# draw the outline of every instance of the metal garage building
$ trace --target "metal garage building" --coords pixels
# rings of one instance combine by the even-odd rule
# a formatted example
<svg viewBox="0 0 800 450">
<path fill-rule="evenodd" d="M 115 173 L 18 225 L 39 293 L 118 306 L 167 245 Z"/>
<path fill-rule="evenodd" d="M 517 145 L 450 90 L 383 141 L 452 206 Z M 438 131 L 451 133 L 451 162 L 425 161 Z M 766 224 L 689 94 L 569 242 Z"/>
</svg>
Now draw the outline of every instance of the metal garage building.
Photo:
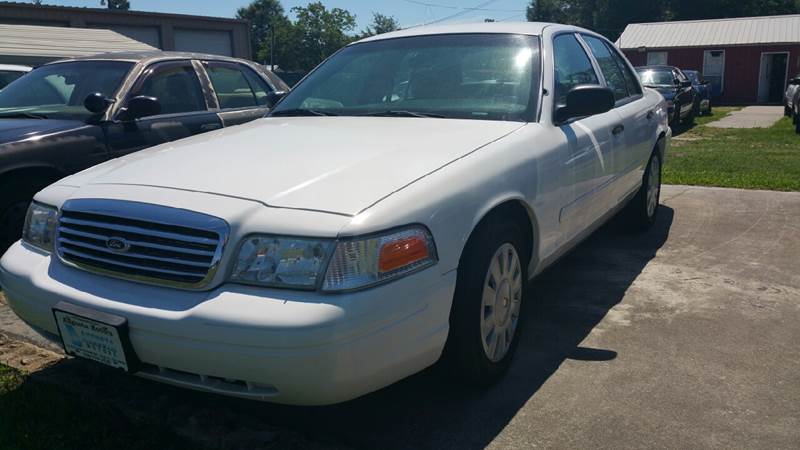
<svg viewBox="0 0 800 450">
<path fill-rule="evenodd" d="M 701 71 L 712 84 L 713 95 L 722 103 L 779 103 L 789 79 L 800 71 L 800 15 L 775 16 L 633 24 L 628 25 L 617 42 L 617 46 L 622 50 L 634 65 L 663 64 Z"/>
<path fill-rule="evenodd" d="M 141 51 L 156 50 L 153 47 L 110 30 L 100 29 L 90 29 L 21 25 L 0 25 L 0 63 L 7 64 L 20 64 L 34 66 L 58 59 L 90 55 L 98 53 L 117 51 Z"/>
<path fill-rule="evenodd" d="M 245 20 L 186 15 L 73 7 L 50 6 L 11 2 L 0 2 L 0 24 L 31 25 L 101 29 L 109 29 L 123 35 L 163 50 L 191 51 L 224 55 L 250 59 L 249 23 Z"/>
</svg>

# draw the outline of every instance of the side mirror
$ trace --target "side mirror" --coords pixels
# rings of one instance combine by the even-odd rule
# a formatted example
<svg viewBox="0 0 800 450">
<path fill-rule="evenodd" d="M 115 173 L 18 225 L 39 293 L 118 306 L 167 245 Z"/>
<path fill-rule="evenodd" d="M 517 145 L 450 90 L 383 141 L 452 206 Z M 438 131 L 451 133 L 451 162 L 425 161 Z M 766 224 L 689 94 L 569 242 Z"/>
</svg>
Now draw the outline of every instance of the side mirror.
<svg viewBox="0 0 800 450">
<path fill-rule="evenodd" d="M 288 92 L 286 91 L 272 91 L 267 94 L 266 101 L 266 105 L 268 108 L 272 108 L 284 97 L 285 97 Z"/>
<path fill-rule="evenodd" d="M 681 82 L 680 83 L 681 87 L 691 87 L 692 85 L 692 81 L 690 80 L 686 80 Z"/>
<path fill-rule="evenodd" d="M 157 98 L 148 96 L 137 96 L 130 99 L 127 104 L 125 111 L 125 120 L 133 120 L 144 117 L 156 115 L 161 112 L 161 107 Z"/>
<path fill-rule="evenodd" d="M 559 124 L 563 123 L 572 118 L 590 116 L 604 113 L 611 110 L 615 104 L 615 100 L 613 92 L 608 88 L 596 85 L 580 85 L 571 89 L 567 95 L 566 104 L 558 107 L 555 112 L 555 122 Z"/>
<path fill-rule="evenodd" d="M 85 99 L 83 104 L 86 109 L 94 114 L 98 114 L 104 112 L 111 104 L 115 103 L 115 100 L 107 97 L 103 94 L 99 92 L 95 92 L 88 95 Z"/>
</svg>

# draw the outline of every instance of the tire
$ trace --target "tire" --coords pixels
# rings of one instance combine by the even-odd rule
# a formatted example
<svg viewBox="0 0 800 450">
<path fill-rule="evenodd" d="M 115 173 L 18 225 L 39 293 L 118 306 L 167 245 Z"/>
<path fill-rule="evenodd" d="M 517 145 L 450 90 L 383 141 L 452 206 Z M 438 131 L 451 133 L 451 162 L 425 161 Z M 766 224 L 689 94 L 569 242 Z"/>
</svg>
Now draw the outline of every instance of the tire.
<svg viewBox="0 0 800 450">
<path fill-rule="evenodd" d="M 0 256 L 4 253 L 12 243 L 20 239 L 28 207 L 34 194 L 51 183 L 53 180 L 41 178 L 32 178 L 25 181 L 25 185 L 20 185 L 17 181 L 13 179 L 6 181 L 0 183 L 0 192 L 8 193 L 0 202 Z"/>
<path fill-rule="evenodd" d="M 488 386 L 500 379 L 508 369 L 519 341 L 521 325 L 521 308 L 527 289 L 527 262 L 529 258 L 522 227 L 507 218 L 499 217 L 481 224 L 470 239 L 459 264 L 456 288 L 450 315 L 450 329 L 443 358 L 448 370 L 456 379 L 478 386 Z"/>
<path fill-rule="evenodd" d="M 788 106 L 784 106 L 784 116 L 789 117 L 793 116 L 792 115 L 792 109 Z"/>
<path fill-rule="evenodd" d="M 709 101 L 709 105 L 707 109 L 705 114 L 708 116 L 711 116 L 712 114 L 712 107 Z"/>
<path fill-rule="evenodd" d="M 796 114 L 795 113 L 794 119 L 795 117 L 795 132 L 798 134 L 800 134 L 800 115 Z"/>
<path fill-rule="evenodd" d="M 643 231 L 651 227 L 655 222 L 657 217 L 659 201 L 660 201 L 662 161 L 659 149 L 656 147 L 649 160 L 645 171 L 640 189 L 631 201 L 626 208 L 627 217 L 634 230 Z"/>
</svg>

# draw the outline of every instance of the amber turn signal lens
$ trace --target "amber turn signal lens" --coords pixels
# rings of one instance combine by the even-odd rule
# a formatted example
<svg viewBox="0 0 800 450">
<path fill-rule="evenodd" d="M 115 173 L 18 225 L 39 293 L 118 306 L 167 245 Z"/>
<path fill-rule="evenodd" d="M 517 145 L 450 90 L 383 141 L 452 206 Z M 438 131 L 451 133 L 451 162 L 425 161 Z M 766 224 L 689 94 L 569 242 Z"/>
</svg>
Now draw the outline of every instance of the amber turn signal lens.
<svg viewBox="0 0 800 450">
<path fill-rule="evenodd" d="M 384 244 L 381 248 L 379 258 L 379 268 L 380 272 L 384 273 L 392 271 L 425 259 L 429 257 L 429 250 L 427 241 L 420 236 L 411 236 Z"/>
</svg>

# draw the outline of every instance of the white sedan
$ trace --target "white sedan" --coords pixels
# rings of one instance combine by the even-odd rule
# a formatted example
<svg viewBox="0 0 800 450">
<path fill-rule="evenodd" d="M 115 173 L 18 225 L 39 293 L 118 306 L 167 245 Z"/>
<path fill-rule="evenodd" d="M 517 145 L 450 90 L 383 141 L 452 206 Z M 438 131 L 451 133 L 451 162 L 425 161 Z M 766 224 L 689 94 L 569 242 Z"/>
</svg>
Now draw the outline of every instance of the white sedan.
<svg viewBox="0 0 800 450">
<path fill-rule="evenodd" d="M 254 399 L 293 404 L 327 404 L 348 400 L 388 385 L 442 360 L 458 377 L 483 385 L 499 379 L 511 364 L 521 326 L 521 309 L 528 307 L 528 282 L 622 208 L 640 228 L 654 223 L 658 210 L 661 167 L 671 136 L 663 97 L 641 86 L 629 62 L 606 38 L 581 28 L 541 23 L 486 23 L 409 29 L 368 38 L 345 47 L 312 72 L 264 119 L 162 145 L 108 162 L 59 181 L 38 193 L 29 211 L 22 240 L 11 247 L 0 262 L 0 281 L 13 310 L 26 322 L 63 343 L 66 352 L 174 385 Z"/>
</svg>

